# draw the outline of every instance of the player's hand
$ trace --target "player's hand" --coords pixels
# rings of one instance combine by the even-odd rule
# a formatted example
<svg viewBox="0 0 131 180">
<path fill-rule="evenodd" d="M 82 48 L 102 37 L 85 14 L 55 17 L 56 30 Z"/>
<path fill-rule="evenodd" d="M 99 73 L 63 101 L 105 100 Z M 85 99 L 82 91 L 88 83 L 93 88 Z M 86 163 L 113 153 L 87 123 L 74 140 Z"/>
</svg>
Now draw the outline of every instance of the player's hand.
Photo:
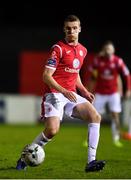
<svg viewBox="0 0 131 180">
<path fill-rule="evenodd" d="M 65 90 L 61 93 L 72 102 L 77 102 L 77 99 L 75 95 L 72 91 Z"/>
<path fill-rule="evenodd" d="M 128 89 L 125 93 L 125 98 L 127 98 L 127 99 L 131 97 L 131 91 L 129 90 Z"/>
<path fill-rule="evenodd" d="M 83 92 L 82 95 L 84 97 L 91 103 L 93 103 L 93 102 L 95 98 L 95 97 L 91 92 L 87 91 L 85 92 Z"/>
</svg>

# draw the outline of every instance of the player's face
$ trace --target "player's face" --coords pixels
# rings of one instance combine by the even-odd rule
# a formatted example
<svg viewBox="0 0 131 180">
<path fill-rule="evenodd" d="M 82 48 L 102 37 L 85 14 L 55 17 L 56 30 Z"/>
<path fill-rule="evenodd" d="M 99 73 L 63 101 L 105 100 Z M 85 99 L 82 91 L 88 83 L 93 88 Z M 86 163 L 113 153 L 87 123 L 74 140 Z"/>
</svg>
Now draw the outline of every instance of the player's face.
<svg viewBox="0 0 131 180">
<path fill-rule="evenodd" d="M 111 44 L 107 45 L 106 44 L 103 48 L 104 54 L 105 56 L 110 57 L 114 54 L 115 50 L 114 46 Z"/>
<path fill-rule="evenodd" d="M 73 42 L 78 41 L 78 36 L 81 30 L 80 23 L 79 21 L 75 21 L 73 22 L 65 22 L 64 27 L 65 37 L 68 42 Z"/>
</svg>

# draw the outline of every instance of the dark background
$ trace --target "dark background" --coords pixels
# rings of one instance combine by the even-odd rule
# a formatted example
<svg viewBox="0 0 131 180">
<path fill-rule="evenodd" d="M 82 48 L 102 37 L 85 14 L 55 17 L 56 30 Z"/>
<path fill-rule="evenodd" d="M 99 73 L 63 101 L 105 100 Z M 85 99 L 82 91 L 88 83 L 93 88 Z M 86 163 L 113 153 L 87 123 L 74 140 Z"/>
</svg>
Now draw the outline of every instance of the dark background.
<svg viewBox="0 0 131 180">
<path fill-rule="evenodd" d="M 82 27 L 82 31 L 80 35 L 80 42 L 84 44 L 87 48 L 89 52 L 94 52 L 98 51 L 102 44 L 106 40 L 111 40 L 114 42 L 116 49 L 116 54 L 122 57 L 127 65 L 131 70 L 131 53 L 130 42 L 131 38 L 130 34 L 131 30 L 130 9 L 130 4 L 128 0 L 124 1 L 104 1 L 106 2 L 98 1 L 61 1 L 61 3 L 56 1 L 26 2 L 22 1 L 1 3 L 0 8 L 0 93 L 19 93 L 19 56 L 21 52 L 26 51 L 48 51 L 49 49 L 55 42 L 63 37 L 63 33 L 62 29 L 64 18 L 69 14 L 75 14 L 80 18 Z"/>
</svg>

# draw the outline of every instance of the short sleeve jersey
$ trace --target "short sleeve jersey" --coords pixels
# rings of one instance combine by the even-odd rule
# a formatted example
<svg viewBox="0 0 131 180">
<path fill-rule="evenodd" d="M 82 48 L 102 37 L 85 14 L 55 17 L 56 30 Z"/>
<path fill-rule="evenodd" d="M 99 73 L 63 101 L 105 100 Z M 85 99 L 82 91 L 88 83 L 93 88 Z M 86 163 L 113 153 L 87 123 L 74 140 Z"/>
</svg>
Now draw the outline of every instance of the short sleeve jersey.
<svg viewBox="0 0 131 180">
<path fill-rule="evenodd" d="M 77 77 L 81 68 L 84 59 L 87 53 L 87 49 L 82 45 L 79 43 L 75 46 L 69 45 L 67 42 L 63 40 L 64 41 L 60 41 L 54 45 L 52 47 L 50 51 L 49 57 L 46 62 L 45 67 L 48 68 L 55 70 L 54 74 L 53 72 L 53 77 L 57 83 L 63 87 L 64 88 L 70 91 L 76 91 L 76 85 Z M 52 88 L 46 87 L 48 92 L 56 92 L 58 91 Z"/>
<path fill-rule="evenodd" d="M 97 70 L 97 79 L 95 92 L 97 93 L 104 94 L 110 94 L 114 93 L 118 91 L 117 78 L 119 74 L 122 74 L 124 76 L 128 76 L 130 74 L 129 71 L 129 70 L 121 58 L 115 55 L 114 55 L 110 58 L 112 59 L 108 59 L 103 57 L 96 57 L 94 60 L 92 67 L 89 67 L 89 68 L 92 72 L 94 68 L 95 69 Z"/>
</svg>

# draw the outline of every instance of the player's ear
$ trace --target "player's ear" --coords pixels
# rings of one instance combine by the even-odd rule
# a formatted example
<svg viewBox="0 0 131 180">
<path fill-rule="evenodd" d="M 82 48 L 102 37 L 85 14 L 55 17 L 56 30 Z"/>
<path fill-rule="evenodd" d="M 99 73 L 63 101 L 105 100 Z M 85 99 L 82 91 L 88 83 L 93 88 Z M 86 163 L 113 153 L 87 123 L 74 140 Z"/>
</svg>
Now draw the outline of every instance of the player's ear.
<svg viewBox="0 0 131 180">
<path fill-rule="evenodd" d="M 81 25 L 79 28 L 79 32 L 81 32 Z"/>
</svg>

